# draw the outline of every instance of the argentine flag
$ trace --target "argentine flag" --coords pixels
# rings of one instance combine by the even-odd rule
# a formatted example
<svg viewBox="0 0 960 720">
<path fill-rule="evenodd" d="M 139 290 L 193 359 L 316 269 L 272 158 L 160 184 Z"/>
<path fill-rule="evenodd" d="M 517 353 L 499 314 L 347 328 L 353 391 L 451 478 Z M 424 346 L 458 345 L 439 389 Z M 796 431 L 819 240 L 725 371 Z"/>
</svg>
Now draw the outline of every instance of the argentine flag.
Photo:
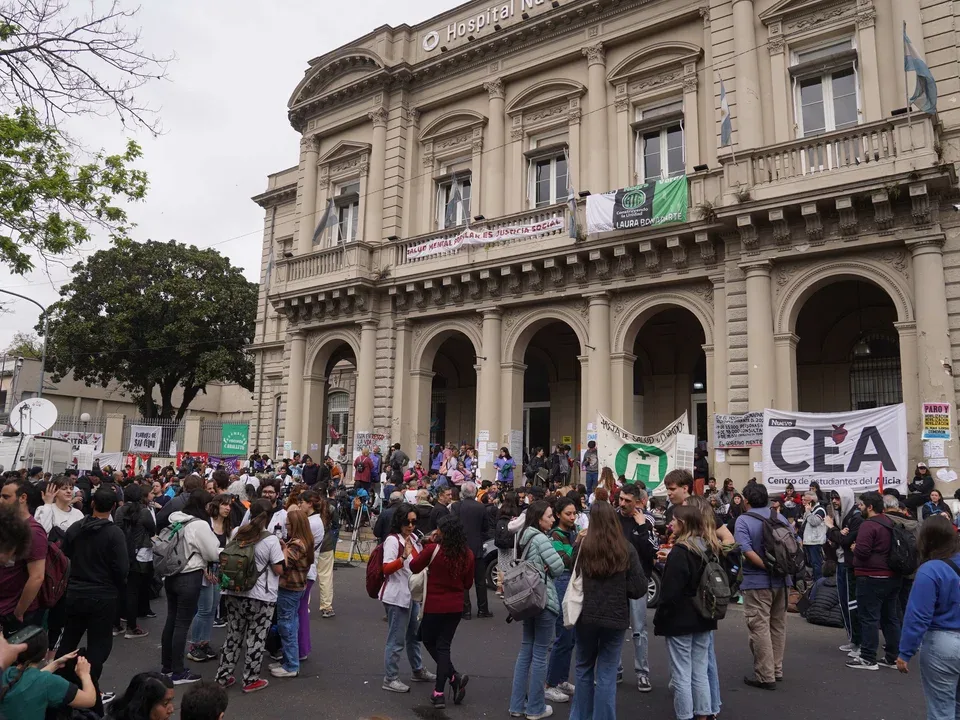
<svg viewBox="0 0 960 720">
<path fill-rule="evenodd" d="M 720 99 L 721 121 L 721 140 L 720 147 L 726 147 L 731 145 L 732 127 L 732 120 L 728 101 L 724 83 L 721 77 L 720 82 Z"/>
<path fill-rule="evenodd" d="M 936 114 L 938 94 L 936 83 L 927 64 L 919 57 L 906 33 L 906 23 L 904 23 L 903 39 L 904 43 L 904 67 L 906 72 L 913 71 L 916 75 L 916 87 L 908 102 L 924 112 L 930 114 Z"/>
</svg>

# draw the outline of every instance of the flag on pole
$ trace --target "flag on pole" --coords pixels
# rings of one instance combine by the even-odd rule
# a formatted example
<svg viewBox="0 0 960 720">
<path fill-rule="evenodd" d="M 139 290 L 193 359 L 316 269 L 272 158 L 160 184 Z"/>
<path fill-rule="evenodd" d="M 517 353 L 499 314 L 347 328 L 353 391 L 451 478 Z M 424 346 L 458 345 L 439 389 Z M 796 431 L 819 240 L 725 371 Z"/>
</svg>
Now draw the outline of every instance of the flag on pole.
<svg viewBox="0 0 960 720">
<path fill-rule="evenodd" d="M 333 197 L 331 196 L 328 201 L 323 214 L 316 228 L 313 238 L 312 244 L 316 246 L 321 239 L 323 235 L 328 228 L 336 226 L 339 221 L 337 215 Z"/>
<path fill-rule="evenodd" d="M 271 240 L 267 264 L 265 274 L 265 278 L 264 283 L 267 288 L 269 288 L 274 266 L 274 244 Z"/>
<path fill-rule="evenodd" d="M 450 195 L 445 208 L 444 221 L 444 227 L 455 227 L 457 224 L 457 209 L 459 205 L 462 209 L 463 204 L 462 189 L 457 175 L 454 173 L 451 186 Z M 464 212 L 465 223 L 469 226 L 469 220 L 466 216 L 468 213 Z"/>
<path fill-rule="evenodd" d="M 937 85 L 928 66 L 923 59 L 919 57 L 906 33 L 906 23 L 904 23 L 903 37 L 904 47 L 904 66 L 905 72 L 913 71 L 916 75 L 916 86 L 912 95 L 908 100 L 908 105 L 914 105 L 923 112 L 930 114 L 936 113 L 938 96 Z"/>
<path fill-rule="evenodd" d="M 726 147 L 731 145 L 732 129 L 732 120 L 726 91 L 722 78 L 720 78 L 720 100 L 721 122 L 721 138 L 720 147 Z"/>
<path fill-rule="evenodd" d="M 577 216 L 576 193 L 574 181 L 572 175 L 572 169 L 568 150 L 565 146 L 564 151 L 564 157 L 567 169 L 567 177 L 568 193 L 567 204 L 570 214 L 569 237 L 575 240 L 578 236 L 578 225 Z"/>
</svg>

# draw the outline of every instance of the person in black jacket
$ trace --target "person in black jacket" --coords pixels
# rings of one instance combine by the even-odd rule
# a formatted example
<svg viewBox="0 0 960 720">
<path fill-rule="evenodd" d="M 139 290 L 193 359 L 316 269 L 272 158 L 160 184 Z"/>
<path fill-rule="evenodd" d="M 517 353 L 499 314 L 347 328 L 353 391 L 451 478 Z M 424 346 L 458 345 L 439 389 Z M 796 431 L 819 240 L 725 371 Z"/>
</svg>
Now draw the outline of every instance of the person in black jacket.
<svg viewBox="0 0 960 720">
<path fill-rule="evenodd" d="M 437 498 L 432 511 L 431 510 L 426 528 L 420 528 L 426 535 L 431 532 L 439 525 L 439 519 L 449 514 L 453 498 L 452 489 L 447 486 L 441 486 L 437 491 Z"/>
<path fill-rule="evenodd" d="M 570 718 L 615 717 L 617 668 L 620 660 L 623 635 L 632 620 L 629 602 L 647 594 L 647 580 L 634 545 L 626 541 L 615 511 L 608 502 L 598 501 L 592 506 L 589 528 L 580 534 L 573 556 L 573 578 L 583 577 L 583 600 L 581 612 L 576 624 L 576 688 Z"/>
<path fill-rule="evenodd" d="M 492 618 L 493 614 L 489 611 L 485 580 L 485 565 L 481 560 L 483 556 L 483 545 L 489 533 L 493 528 L 490 523 L 490 518 L 484 506 L 476 501 L 477 487 L 475 483 L 467 482 L 461 486 L 461 499 L 450 512 L 459 518 L 464 528 L 468 546 L 477 560 L 475 564 L 475 587 L 477 596 L 478 618 Z M 469 590 L 464 591 L 463 619 L 468 620 L 472 619 L 472 611 Z"/>
<path fill-rule="evenodd" d="M 848 607 L 856 598 L 856 582 L 854 574 L 852 546 L 856 541 L 863 518 L 856 504 L 852 488 L 840 487 L 831 493 L 831 502 L 836 520 L 828 514 L 824 521 L 827 528 L 827 540 L 836 550 L 838 563 L 837 576 L 838 593 L 841 599 L 840 606 L 849 642 L 839 648 L 849 653 L 851 657 L 859 656 L 861 633 L 861 626 L 855 603 L 853 608 Z"/>
<path fill-rule="evenodd" d="M 839 598 L 836 575 L 837 569 L 834 563 L 828 562 L 824 564 L 822 578 L 817 581 L 811 589 L 809 595 L 809 605 L 804 614 L 805 619 L 812 624 L 829 627 L 840 628 L 844 627 Z"/>
<path fill-rule="evenodd" d="M 389 496 L 389 505 L 381 511 L 375 524 L 373 532 L 379 543 L 383 543 L 390 532 L 392 521 L 392 517 L 396 509 L 403 501 L 403 497 L 400 492 L 394 491 Z"/>
<path fill-rule="evenodd" d="M 67 604 L 66 622 L 56 657 L 62 657 L 77 649 L 82 638 L 86 632 L 86 647 L 85 656 L 91 664 L 91 676 L 96 684 L 112 649 L 113 628 L 120 591 L 125 585 L 129 568 L 129 560 L 124 532 L 110 517 L 117 505 L 117 496 L 111 491 L 102 487 L 93 494 L 92 515 L 73 525 L 67 530 L 61 549 L 70 560 L 70 576 L 66 594 Z M 96 710 L 103 714 L 99 698 Z"/>
<path fill-rule="evenodd" d="M 124 533 L 130 570 L 127 577 L 125 593 L 118 605 L 127 622 L 125 638 L 136 638 L 145 636 L 149 633 L 138 626 L 138 617 L 156 617 L 149 606 L 150 586 L 153 576 L 153 562 L 146 557 L 152 557 L 152 538 L 156 533 L 156 526 L 153 514 L 147 506 L 153 501 L 152 487 L 148 485 L 143 486 L 132 484 L 127 487 L 125 504 L 116 511 L 115 523 Z"/>
<path fill-rule="evenodd" d="M 907 508 L 914 512 L 920 507 L 929 501 L 931 492 L 934 490 L 935 485 L 934 480 L 926 464 L 921 462 L 917 464 L 914 478 L 908 485 L 908 489 L 909 493 L 905 502 Z"/>
<path fill-rule="evenodd" d="M 321 466 L 314 462 L 311 456 L 305 454 L 303 457 L 304 464 L 301 473 L 301 479 L 303 483 L 310 487 L 314 486 L 318 481 L 321 470 Z"/>
<path fill-rule="evenodd" d="M 706 537 L 702 512 L 696 507 L 683 505 L 675 508 L 673 519 L 676 542 L 668 556 L 662 578 L 661 599 L 654 616 L 654 630 L 656 635 L 666 637 L 671 667 L 671 684 L 674 694 L 674 709 L 676 718 L 683 720 L 710 715 L 711 700 L 708 677 L 710 633 L 717 629 L 717 622 L 702 616 L 694 604 L 708 552 L 720 557 L 720 546 L 712 547 Z"/>
</svg>

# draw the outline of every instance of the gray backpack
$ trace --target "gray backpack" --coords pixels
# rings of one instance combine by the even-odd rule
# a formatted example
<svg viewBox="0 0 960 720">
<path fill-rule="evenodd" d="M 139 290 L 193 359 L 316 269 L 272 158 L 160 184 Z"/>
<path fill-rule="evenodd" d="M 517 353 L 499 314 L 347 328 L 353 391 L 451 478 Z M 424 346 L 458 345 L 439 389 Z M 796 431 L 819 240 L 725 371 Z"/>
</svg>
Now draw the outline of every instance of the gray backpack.
<svg viewBox="0 0 960 720">
<path fill-rule="evenodd" d="M 194 518 L 184 522 L 174 522 L 153 539 L 154 575 L 163 578 L 179 574 L 186 565 L 190 557 L 187 553 L 187 548 L 184 536 L 183 528 L 195 520 Z"/>
<path fill-rule="evenodd" d="M 515 620 L 520 621 L 535 617 L 543 611 L 547 602 L 547 587 L 543 571 L 525 558 L 532 542 L 525 547 L 521 557 L 513 561 L 504 574 L 502 582 L 503 588 L 503 602 L 510 616 Z M 515 535 L 515 558 L 517 553 L 520 533 Z"/>
</svg>

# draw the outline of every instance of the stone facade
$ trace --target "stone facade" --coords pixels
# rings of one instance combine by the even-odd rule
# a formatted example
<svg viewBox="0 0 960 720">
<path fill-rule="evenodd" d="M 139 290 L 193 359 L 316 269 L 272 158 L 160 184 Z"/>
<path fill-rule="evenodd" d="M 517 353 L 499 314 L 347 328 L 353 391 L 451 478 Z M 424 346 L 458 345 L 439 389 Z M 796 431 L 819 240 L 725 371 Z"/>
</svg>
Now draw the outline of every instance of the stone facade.
<svg viewBox="0 0 960 720">
<path fill-rule="evenodd" d="M 908 404 L 912 457 L 919 457 L 919 403 L 956 401 L 960 327 L 960 224 L 954 218 L 960 153 L 955 2 L 936 0 L 514 0 L 495 12 L 487 3 L 462 6 L 415 26 L 385 27 L 312 61 L 287 106 L 292 126 L 303 134 L 298 165 L 270 176 L 266 192 L 254 198 L 265 210 L 262 281 L 256 339 L 258 411 L 250 442 L 264 448 L 290 441 L 298 450 L 326 444 L 330 375 L 353 367 L 351 431 L 371 432 L 412 449 L 440 433 L 438 397 L 476 387 L 472 427 L 458 418 L 456 440 L 484 437 L 503 446 L 520 430 L 532 445 L 528 417 L 541 406 L 549 417 L 549 441 L 582 444 L 598 411 L 645 432 L 685 410 L 734 413 L 771 407 L 844 409 L 873 402 L 880 390 L 854 390 L 861 380 L 878 387 L 896 372 L 903 382 L 894 394 Z M 470 181 L 470 223 L 492 228 L 569 216 L 558 176 L 561 159 L 569 188 L 597 194 L 668 171 L 687 174 L 690 196 L 689 222 L 632 232 L 586 233 L 584 199 L 577 199 L 577 237 L 565 232 L 420 258 L 410 248 L 455 234 L 443 212 L 451 183 Z M 906 112 L 901 52 L 903 25 L 939 83 L 939 115 Z M 810 298 L 839 283 L 830 303 L 856 309 L 823 334 L 825 346 L 846 348 L 832 365 L 808 348 L 813 331 L 797 332 Z M 759 454 L 733 451 L 713 473 L 745 481 Z M 898 350 L 867 367 L 846 350 L 880 338 Z M 732 118 L 733 147 L 720 147 L 720 82 L 726 90 Z M 315 237 L 317 222 L 331 203 L 342 224 Z M 865 285 L 883 290 L 883 301 L 862 298 Z M 960 443 L 947 447 L 952 467 L 960 465 Z M 663 153 L 676 136 L 679 127 L 680 156 Z"/>
</svg>

